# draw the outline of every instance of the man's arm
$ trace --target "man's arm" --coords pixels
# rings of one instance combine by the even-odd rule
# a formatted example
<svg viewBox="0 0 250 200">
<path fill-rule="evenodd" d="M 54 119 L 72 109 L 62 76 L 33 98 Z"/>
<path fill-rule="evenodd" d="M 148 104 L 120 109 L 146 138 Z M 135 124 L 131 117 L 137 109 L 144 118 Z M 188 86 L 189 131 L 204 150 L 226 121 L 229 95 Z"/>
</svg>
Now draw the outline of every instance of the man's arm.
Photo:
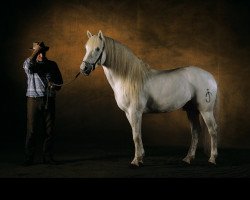
<svg viewBox="0 0 250 200">
<path fill-rule="evenodd" d="M 53 75 L 54 79 L 53 82 L 56 84 L 63 84 L 63 79 L 60 71 L 57 64 L 54 62 L 54 77 Z M 59 91 L 61 88 L 61 86 L 55 86 L 55 90 Z"/>
<path fill-rule="evenodd" d="M 35 44 L 37 45 L 34 47 L 34 50 L 29 58 L 31 61 L 35 61 L 38 54 L 42 48 L 39 44 Z"/>
<path fill-rule="evenodd" d="M 36 70 L 35 69 L 36 65 L 34 61 L 33 63 L 32 59 L 31 61 L 30 58 L 27 58 L 24 62 L 23 67 L 27 75 L 30 74 L 36 73 L 35 72 Z"/>
<path fill-rule="evenodd" d="M 38 54 L 41 49 L 41 47 L 37 44 L 34 49 L 34 50 L 29 58 L 26 59 L 23 65 L 24 71 L 25 69 L 26 74 L 30 74 L 35 73 L 36 62 L 36 58 Z"/>
</svg>

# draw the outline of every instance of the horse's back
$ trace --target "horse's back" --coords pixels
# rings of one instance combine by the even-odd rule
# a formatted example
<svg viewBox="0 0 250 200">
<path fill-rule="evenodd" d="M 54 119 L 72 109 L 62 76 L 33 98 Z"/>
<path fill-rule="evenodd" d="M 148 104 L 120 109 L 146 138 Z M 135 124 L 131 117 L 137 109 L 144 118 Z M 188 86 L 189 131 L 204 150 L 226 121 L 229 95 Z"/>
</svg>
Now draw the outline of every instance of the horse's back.
<svg viewBox="0 0 250 200">
<path fill-rule="evenodd" d="M 173 69 L 165 70 L 161 71 L 155 70 L 154 74 L 158 76 L 161 75 L 162 75 L 171 81 L 175 80 L 183 82 L 187 81 L 190 85 L 194 87 L 195 92 L 203 90 L 204 88 L 209 89 L 216 93 L 217 89 L 217 84 L 212 74 L 198 67 L 193 66 L 190 66 L 186 67 L 182 67 Z"/>
</svg>

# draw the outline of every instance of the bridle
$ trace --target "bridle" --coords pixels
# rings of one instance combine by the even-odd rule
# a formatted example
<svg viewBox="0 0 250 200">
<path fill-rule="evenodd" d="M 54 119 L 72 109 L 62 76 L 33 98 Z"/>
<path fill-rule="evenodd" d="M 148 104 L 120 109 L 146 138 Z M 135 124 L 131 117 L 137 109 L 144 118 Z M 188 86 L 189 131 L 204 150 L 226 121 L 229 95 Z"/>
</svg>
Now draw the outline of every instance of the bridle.
<svg viewBox="0 0 250 200">
<path fill-rule="evenodd" d="M 102 62 L 101 61 L 105 46 L 105 44 L 103 41 L 103 46 L 101 52 L 94 63 L 86 62 L 88 61 L 84 61 L 81 63 L 84 63 L 86 67 L 90 66 L 91 67 L 91 71 L 94 71 L 95 69 L 95 67 L 98 61 Z"/>
</svg>

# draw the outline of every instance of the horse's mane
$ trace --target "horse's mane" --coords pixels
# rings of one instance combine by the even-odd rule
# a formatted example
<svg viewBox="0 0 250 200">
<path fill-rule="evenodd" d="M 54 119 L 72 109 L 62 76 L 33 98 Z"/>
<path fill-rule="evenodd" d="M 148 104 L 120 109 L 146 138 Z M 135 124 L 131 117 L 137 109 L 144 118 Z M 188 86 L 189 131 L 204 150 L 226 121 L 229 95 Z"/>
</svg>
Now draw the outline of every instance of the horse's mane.
<svg viewBox="0 0 250 200">
<path fill-rule="evenodd" d="M 130 97 L 135 98 L 135 100 L 138 100 L 138 97 L 140 92 L 143 88 L 143 86 L 145 82 L 149 77 L 149 73 L 150 67 L 147 63 L 145 63 L 140 59 L 136 56 L 134 54 L 130 49 L 119 42 L 111 38 L 105 36 L 105 47 L 107 54 L 107 56 L 105 64 L 108 68 L 112 68 L 112 69 L 116 76 L 118 76 L 122 82 L 123 88 L 123 92 Z"/>
</svg>

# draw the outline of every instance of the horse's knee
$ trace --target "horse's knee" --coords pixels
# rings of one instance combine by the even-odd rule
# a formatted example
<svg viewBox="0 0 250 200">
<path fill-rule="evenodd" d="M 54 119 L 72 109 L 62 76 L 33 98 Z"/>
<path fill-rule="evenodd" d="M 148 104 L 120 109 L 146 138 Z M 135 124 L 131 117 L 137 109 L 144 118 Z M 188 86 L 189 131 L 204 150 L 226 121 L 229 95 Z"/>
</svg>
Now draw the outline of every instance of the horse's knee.
<svg viewBox="0 0 250 200">
<path fill-rule="evenodd" d="M 133 134 L 133 138 L 134 142 L 139 143 L 140 143 L 141 139 L 142 138 L 138 135 L 140 134 Z"/>
<path fill-rule="evenodd" d="M 192 132 L 192 139 L 194 140 L 198 140 L 199 136 L 199 132 L 195 130 L 195 131 Z"/>
<path fill-rule="evenodd" d="M 212 128 L 208 130 L 209 133 L 211 137 L 215 138 L 216 140 L 217 136 L 217 132 Z"/>
</svg>

